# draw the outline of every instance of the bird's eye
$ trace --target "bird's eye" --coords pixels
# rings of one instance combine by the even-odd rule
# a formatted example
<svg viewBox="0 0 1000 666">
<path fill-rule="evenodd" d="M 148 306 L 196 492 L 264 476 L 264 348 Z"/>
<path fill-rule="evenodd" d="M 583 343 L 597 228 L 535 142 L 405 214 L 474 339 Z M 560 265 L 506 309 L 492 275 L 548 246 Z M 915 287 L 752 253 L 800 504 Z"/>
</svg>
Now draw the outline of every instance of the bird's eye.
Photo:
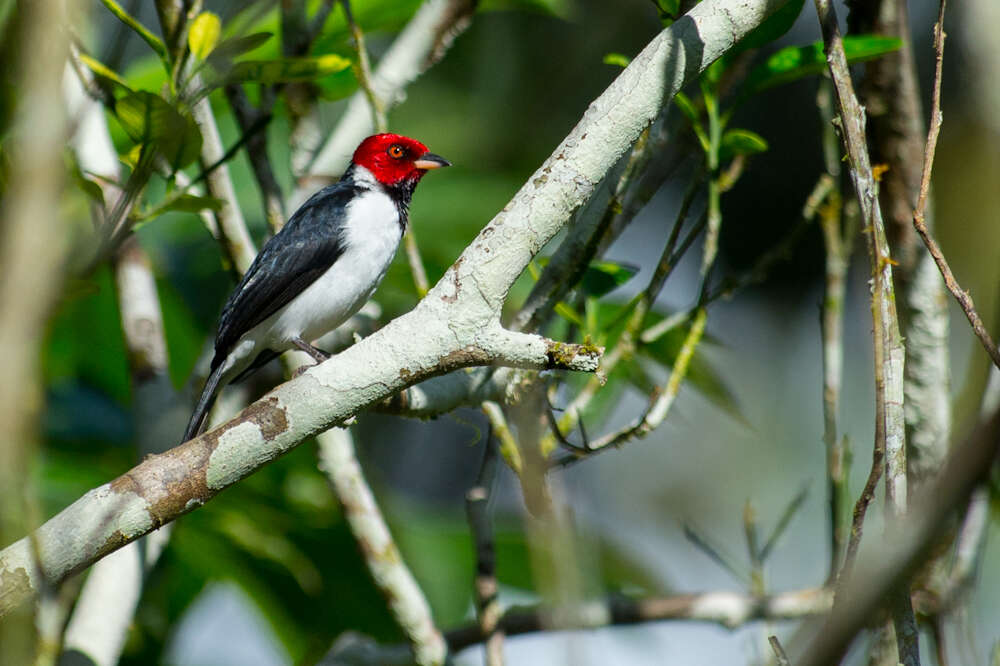
<svg viewBox="0 0 1000 666">
<path fill-rule="evenodd" d="M 388 152 L 389 156 L 395 159 L 399 159 L 403 157 L 405 153 L 405 151 L 403 147 L 397 144 L 393 144 L 395 145 L 390 146 L 387 152 Z"/>
</svg>

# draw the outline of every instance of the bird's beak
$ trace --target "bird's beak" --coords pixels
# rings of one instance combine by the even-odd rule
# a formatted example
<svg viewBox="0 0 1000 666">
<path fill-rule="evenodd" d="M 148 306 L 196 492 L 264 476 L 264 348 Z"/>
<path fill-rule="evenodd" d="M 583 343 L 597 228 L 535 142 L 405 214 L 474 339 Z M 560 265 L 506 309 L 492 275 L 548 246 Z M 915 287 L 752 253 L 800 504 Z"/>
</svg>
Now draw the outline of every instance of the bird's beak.
<svg viewBox="0 0 1000 666">
<path fill-rule="evenodd" d="M 422 155 L 421 157 L 414 161 L 414 165 L 417 169 L 428 170 L 451 166 L 450 162 L 444 158 L 433 153 L 427 152 Z"/>
</svg>

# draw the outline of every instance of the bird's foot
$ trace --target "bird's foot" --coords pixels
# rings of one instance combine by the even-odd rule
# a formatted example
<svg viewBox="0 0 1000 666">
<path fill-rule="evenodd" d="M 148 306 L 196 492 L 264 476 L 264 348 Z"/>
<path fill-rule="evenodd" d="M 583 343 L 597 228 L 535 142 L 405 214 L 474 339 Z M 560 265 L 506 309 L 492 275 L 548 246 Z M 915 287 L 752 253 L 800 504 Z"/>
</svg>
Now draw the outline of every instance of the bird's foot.
<svg viewBox="0 0 1000 666">
<path fill-rule="evenodd" d="M 321 363 L 331 357 L 329 353 L 315 347 L 302 339 L 303 338 L 296 337 L 291 340 L 294 345 L 300 350 L 306 353 L 314 359 L 317 364 Z"/>
</svg>

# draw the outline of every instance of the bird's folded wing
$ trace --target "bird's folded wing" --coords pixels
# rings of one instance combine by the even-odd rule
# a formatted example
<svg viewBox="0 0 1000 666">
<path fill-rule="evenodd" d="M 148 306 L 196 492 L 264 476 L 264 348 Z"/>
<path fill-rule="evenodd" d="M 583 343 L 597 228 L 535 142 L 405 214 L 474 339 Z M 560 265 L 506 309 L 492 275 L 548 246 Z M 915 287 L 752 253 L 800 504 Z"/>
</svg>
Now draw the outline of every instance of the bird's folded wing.
<svg viewBox="0 0 1000 666">
<path fill-rule="evenodd" d="M 265 244 L 224 307 L 215 344 L 216 354 L 213 366 L 222 362 L 239 338 L 287 304 L 329 269 L 344 251 L 343 224 L 346 206 L 357 194 L 356 187 L 342 181 L 318 192 L 297 211 L 279 233 Z"/>
</svg>

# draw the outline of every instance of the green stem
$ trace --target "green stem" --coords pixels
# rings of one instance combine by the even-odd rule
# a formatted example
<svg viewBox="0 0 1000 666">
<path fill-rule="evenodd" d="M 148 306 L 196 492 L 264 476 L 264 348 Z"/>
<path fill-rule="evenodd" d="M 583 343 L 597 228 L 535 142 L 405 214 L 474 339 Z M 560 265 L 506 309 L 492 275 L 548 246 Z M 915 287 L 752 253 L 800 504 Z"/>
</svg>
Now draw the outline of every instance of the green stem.
<svg viewBox="0 0 1000 666">
<path fill-rule="evenodd" d="M 101 0 L 102 4 L 123 23 L 136 32 L 154 51 L 165 63 L 169 61 L 166 47 L 163 42 L 132 16 L 114 0 Z"/>
</svg>

